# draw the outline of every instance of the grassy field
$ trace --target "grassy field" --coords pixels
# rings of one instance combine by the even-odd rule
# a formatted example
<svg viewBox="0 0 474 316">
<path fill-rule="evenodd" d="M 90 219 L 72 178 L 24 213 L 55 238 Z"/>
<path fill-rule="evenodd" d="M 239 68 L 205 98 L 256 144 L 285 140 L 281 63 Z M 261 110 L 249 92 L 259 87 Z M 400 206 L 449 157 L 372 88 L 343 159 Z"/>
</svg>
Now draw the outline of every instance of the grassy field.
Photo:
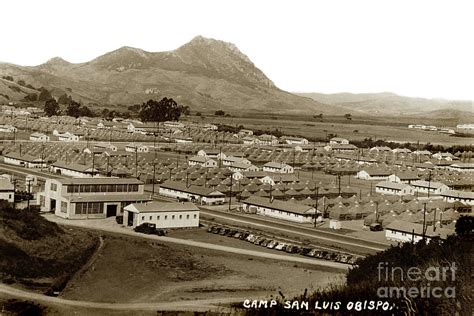
<svg viewBox="0 0 474 316">
<path fill-rule="evenodd" d="M 246 297 L 268 297 L 281 291 L 286 295 L 294 294 L 324 286 L 330 281 L 342 282 L 342 274 L 325 269 L 285 262 L 277 262 L 267 259 L 262 259 L 182 246 L 171 246 L 157 242 L 130 237 L 107 235 L 105 239 L 105 246 L 92 267 L 79 278 L 75 278 L 62 293 L 61 298 L 76 299 L 100 302 L 162 302 L 212 298 L 235 298 L 239 300 Z"/>
<path fill-rule="evenodd" d="M 408 129 L 408 124 L 433 124 L 440 127 L 445 126 L 455 126 L 456 122 L 449 120 L 440 120 L 413 118 L 385 117 L 380 117 L 354 118 L 350 121 L 340 117 L 327 117 L 322 121 L 313 119 L 311 116 L 280 116 L 267 114 L 262 116 L 254 115 L 250 117 L 219 117 L 213 116 L 207 117 L 203 120 L 196 117 L 190 117 L 189 120 L 204 122 L 225 124 L 233 126 L 243 125 L 247 129 L 273 130 L 277 129 L 288 135 L 296 135 L 306 137 L 324 139 L 326 135 L 333 134 L 353 140 L 362 140 L 366 138 L 381 139 L 388 141 L 429 143 L 445 145 L 466 144 L 472 144 L 472 138 L 467 138 L 453 137 L 435 132 L 425 131 L 412 129 Z"/>
</svg>

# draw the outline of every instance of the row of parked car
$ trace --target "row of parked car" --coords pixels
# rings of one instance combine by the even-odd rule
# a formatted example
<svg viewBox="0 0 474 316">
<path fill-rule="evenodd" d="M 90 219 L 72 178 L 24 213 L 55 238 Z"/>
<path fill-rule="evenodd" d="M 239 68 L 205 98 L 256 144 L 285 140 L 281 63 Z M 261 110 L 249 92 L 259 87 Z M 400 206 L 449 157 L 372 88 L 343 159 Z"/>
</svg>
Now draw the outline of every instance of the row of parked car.
<svg viewBox="0 0 474 316">
<path fill-rule="evenodd" d="M 209 226 L 207 231 L 210 233 L 217 234 L 224 236 L 231 237 L 250 242 L 256 245 L 289 253 L 295 253 L 310 257 L 334 261 L 354 265 L 358 258 L 354 256 L 346 254 L 333 252 L 311 247 L 302 246 L 280 241 L 246 231 L 243 231 L 238 229 L 222 226 Z"/>
</svg>

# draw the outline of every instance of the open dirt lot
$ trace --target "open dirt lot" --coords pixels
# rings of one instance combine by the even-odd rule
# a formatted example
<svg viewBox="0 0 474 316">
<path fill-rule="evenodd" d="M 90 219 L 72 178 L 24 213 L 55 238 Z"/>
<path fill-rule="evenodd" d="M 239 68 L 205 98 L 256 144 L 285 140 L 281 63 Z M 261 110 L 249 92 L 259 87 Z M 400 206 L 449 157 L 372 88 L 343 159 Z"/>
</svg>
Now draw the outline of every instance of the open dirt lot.
<svg viewBox="0 0 474 316">
<path fill-rule="evenodd" d="M 276 262 L 272 260 L 175 245 L 169 245 L 137 238 L 106 234 L 104 247 L 91 268 L 71 281 L 59 297 L 63 298 L 99 302 L 135 303 L 146 302 L 160 302 L 217 298 L 235 298 L 237 302 L 243 299 L 276 296 L 280 290 L 285 296 L 301 294 L 306 289 L 310 290 L 325 286 L 329 282 L 343 282 L 343 274 L 326 269 L 287 262 Z"/>
</svg>

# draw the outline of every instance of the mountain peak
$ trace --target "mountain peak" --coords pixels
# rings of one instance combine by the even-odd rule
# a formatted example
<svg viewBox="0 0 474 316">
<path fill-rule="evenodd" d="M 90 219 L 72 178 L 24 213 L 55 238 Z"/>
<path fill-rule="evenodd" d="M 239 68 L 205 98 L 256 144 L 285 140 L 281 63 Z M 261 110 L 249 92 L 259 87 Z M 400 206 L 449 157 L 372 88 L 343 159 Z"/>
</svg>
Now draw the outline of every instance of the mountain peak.
<svg viewBox="0 0 474 316">
<path fill-rule="evenodd" d="M 50 59 L 44 64 L 53 65 L 69 65 L 70 63 L 62 58 L 60 57 L 54 57 Z"/>
</svg>

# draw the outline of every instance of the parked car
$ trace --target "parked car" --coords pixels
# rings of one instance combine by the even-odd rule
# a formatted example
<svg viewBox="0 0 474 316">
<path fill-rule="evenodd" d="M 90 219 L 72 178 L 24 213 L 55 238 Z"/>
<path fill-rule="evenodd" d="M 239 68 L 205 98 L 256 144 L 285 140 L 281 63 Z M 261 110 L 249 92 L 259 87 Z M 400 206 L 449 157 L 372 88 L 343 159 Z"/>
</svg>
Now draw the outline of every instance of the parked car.
<svg viewBox="0 0 474 316">
<path fill-rule="evenodd" d="M 374 223 L 370 225 L 370 231 L 383 231 L 383 226 L 379 223 Z"/>
<path fill-rule="evenodd" d="M 268 243 L 267 248 L 269 249 L 273 249 L 277 246 L 278 242 L 276 240 L 272 240 Z"/>
<path fill-rule="evenodd" d="M 211 233 L 212 231 L 215 227 L 216 226 L 209 226 L 207 230 L 207 232 Z"/>
<path fill-rule="evenodd" d="M 342 262 L 343 254 L 336 254 L 335 259 L 334 257 L 334 261 L 338 262 Z"/>
<path fill-rule="evenodd" d="M 239 239 L 244 240 L 246 240 L 250 234 L 246 232 L 243 232 L 239 237 Z"/>
<path fill-rule="evenodd" d="M 335 260 L 335 259 L 337 256 L 337 254 L 332 252 L 328 252 L 324 258 L 326 260 L 331 260 L 331 261 Z"/>
<path fill-rule="evenodd" d="M 219 234 L 222 227 L 216 226 L 214 226 L 211 231 L 213 234 Z"/>
<path fill-rule="evenodd" d="M 155 234 L 157 233 L 156 224 L 150 223 L 144 223 L 134 228 L 134 231 L 137 232 L 147 234 Z"/>
<path fill-rule="evenodd" d="M 224 235 L 228 237 L 233 237 L 237 232 L 237 230 L 231 229 Z"/>
<path fill-rule="evenodd" d="M 303 247 L 298 245 L 295 245 L 294 249 L 294 253 L 299 253 L 299 254 L 303 251 Z"/>
<path fill-rule="evenodd" d="M 279 242 L 275 247 L 274 249 L 280 251 L 284 250 L 283 249 L 286 245 L 285 243 Z"/>
<path fill-rule="evenodd" d="M 322 252 L 321 251 L 315 248 L 311 250 L 307 255 L 307 256 L 315 258 L 316 256 L 317 258 L 318 253 Z"/>
<path fill-rule="evenodd" d="M 239 237 L 243 234 L 242 233 L 238 231 L 232 236 L 235 238 L 241 238 Z"/>
<path fill-rule="evenodd" d="M 308 247 L 304 247 L 303 249 L 302 247 L 301 255 L 307 256 L 313 249 Z"/>
<path fill-rule="evenodd" d="M 296 246 L 294 245 L 288 245 L 285 250 L 288 253 L 295 253 L 296 251 Z"/>
<path fill-rule="evenodd" d="M 256 237 L 255 235 L 251 234 L 249 234 L 246 238 L 245 240 L 251 242 L 255 241 Z"/>
<path fill-rule="evenodd" d="M 347 262 L 347 263 L 352 265 L 356 265 L 358 258 L 354 256 L 352 256 Z"/>
<path fill-rule="evenodd" d="M 228 228 L 222 228 L 219 233 L 219 234 L 223 236 L 227 234 L 228 232 L 229 234 L 230 229 Z"/>
<path fill-rule="evenodd" d="M 327 251 L 321 251 L 317 253 L 316 256 L 317 258 L 324 259 L 325 257 L 328 253 Z"/>
<path fill-rule="evenodd" d="M 348 263 L 348 262 L 352 257 L 353 256 L 347 255 L 343 255 L 341 262 L 344 263 Z"/>
<path fill-rule="evenodd" d="M 260 245 L 265 239 L 265 238 L 260 236 L 260 237 L 257 238 L 254 242 L 255 245 Z"/>
<path fill-rule="evenodd" d="M 271 242 L 271 239 L 264 239 L 260 244 L 260 246 L 265 247 Z"/>
</svg>

